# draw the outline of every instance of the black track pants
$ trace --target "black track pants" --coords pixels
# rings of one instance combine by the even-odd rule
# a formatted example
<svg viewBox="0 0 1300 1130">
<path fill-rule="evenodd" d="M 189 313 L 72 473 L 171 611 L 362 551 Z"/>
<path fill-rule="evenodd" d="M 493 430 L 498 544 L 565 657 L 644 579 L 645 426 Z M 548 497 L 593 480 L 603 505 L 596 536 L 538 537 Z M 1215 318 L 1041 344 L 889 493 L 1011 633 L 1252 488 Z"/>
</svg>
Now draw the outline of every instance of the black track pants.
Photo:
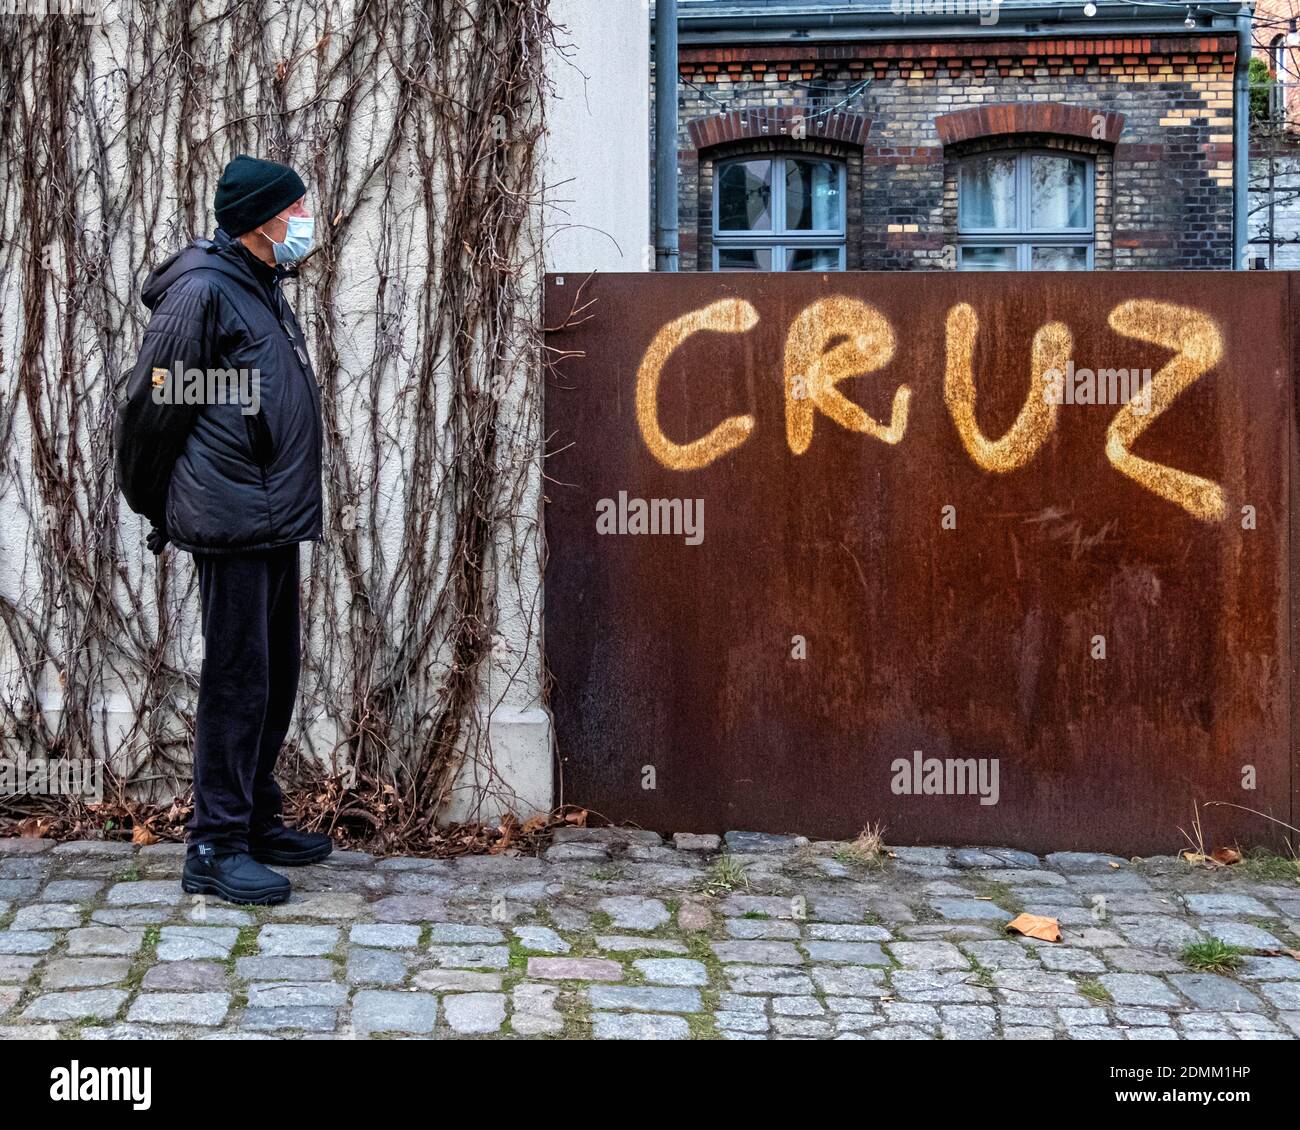
<svg viewBox="0 0 1300 1130">
<path fill-rule="evenodd" d="M 299 549 L 296 544 L 267 551 L 231 554 L 194 554 L 199 581 L 204 651 L 197 708 L 194 772 L 194 814 L 188 825 L 190 846 L 209 842 L 219 851 L 248 849 L 249 829 L 268 822 L 281 812 L 281 793 L 272 773 L 290 723 L 300 677 Z"/>
</svg>

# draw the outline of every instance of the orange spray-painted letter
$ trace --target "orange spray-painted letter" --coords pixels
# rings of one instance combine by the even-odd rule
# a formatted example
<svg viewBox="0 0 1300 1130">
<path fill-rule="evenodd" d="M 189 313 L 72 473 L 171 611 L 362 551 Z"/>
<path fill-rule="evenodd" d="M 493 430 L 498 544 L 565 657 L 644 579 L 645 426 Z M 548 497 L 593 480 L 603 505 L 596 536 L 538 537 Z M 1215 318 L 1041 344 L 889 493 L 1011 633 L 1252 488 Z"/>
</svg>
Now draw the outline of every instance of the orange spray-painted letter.
<svg viewBox="0 0 1300 1130">
<path fill-rule="evenodd" d="M 725 299 L 688 313 L 665 325 L 654 338 L 641 361 L 636 380 L 636 416 L 642 438 L 653 456 L 663 465 L 673 470 L 690 470 L 704 467 L 744 442 L 754 427 L 754 418 L 750 415 L 728 417 L 701 438 L 679 445 L 665 436 L 658 423 L 658 390 L 660 374 L 669 356 L 690 336 L 702 330 L 729 333 L 743 333 L 753 328 L 759 320 L 757 312 L 750 303 L 741 299 Z"/>
<path fill-rule="evenodd" d="M 1154 493 L 1178 505 L 1200 521 L 1221 521 L 1226 511 L 1222 487 L 1211 481 L 1131 454 L 1133 442 L 1173 403 L 1177 396 L 1217 363 L 1223 350 L 1220 332 L 1210 316 L 1192 308 L 1151 300 L 1132 300 L 1116 306 L 1109 316 L 1109 324 L 1117 333 L 1176 351 L 1175 356 L 1151 378 L 1149 410 L 1139 411 L 1139 402 L 1146 409 L 1145 399 L 1134 397 L 1118 411 L 1107 430 L 1106 454 L 1113 467 Z"/>
<path fill-rule="evenodd" d="M 1053 371 L 1064 373 L 1071 354 L 1073 338 L 1065 324 L 1054 322 L 1041 326 L 1033 338 L 1030 392 L 1015 421 L 1001 438 L 991 441 L 982 432 L 975 417 L 976 390 L 973 372 L 974 347 L 979 328 L 978 317 L 970 305 L 961 302 L 949 311 L 946 327 L 946 347 L 947 359 L 944 382 L 944 399 L 963 445 L 974 462 L 982 469 L 999 473 L 1012 471 L 1028 462 L 1047 440 L 1056 425 L 1059 405 L 1054 397 L 1044 395 L 1044 375 Z"/>
<path fill-rule="evenodd" d="M 894 332 L 883 314 L 870 305 L 849 298 L 837 296 L 813 302 L 796 317 L 788 333 L 785 354 L 785 392 L 787 441 L 791 451 L 797 455 L 807 451 L 812 439 L 815 415 L 817 408 L 848 430 L 865 433 L 892 445 L 900 442 L 906 430 L 911 389 L 904 384 L 895 391 L 889 424 L 884 426 L 836 389 L 838 382 L 884 368 L 895 352 Z M 826 345 L 838 338 L 843 340 L 827 351 Z"/>
</svg>

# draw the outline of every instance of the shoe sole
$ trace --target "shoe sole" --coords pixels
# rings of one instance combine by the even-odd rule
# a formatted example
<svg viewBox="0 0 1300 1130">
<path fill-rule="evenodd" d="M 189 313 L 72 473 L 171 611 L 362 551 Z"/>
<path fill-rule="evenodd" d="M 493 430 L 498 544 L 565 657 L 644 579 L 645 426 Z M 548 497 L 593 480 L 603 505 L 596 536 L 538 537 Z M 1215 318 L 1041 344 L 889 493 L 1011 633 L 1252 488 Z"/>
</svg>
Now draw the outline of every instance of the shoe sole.
<svg viewBox="0 0 1300 1130">
<path fill-rule="evenodd" d="M 332 844 L 326 844 L 323 848 L 305 849 L 300 852 L 287 852 L 275 850 L 267 851 L 250 851 L 251 856 L 259 863 L 286 866 L 297 866 L 311 864 L 324 859 L 331 854 L 333 849 Z"/>
<path fill-rule="evenodd" d="M 200 879 L 182 878 L 182 888 L 186 893 L 207 894 L 215 894 L 227 901 L 243 905 L 275 905 L 288 901 L 290 889 L 271 891 L 259 896 L 252 896 L 226 887 L 217 880 L 209 878 Z"/>
</svg>

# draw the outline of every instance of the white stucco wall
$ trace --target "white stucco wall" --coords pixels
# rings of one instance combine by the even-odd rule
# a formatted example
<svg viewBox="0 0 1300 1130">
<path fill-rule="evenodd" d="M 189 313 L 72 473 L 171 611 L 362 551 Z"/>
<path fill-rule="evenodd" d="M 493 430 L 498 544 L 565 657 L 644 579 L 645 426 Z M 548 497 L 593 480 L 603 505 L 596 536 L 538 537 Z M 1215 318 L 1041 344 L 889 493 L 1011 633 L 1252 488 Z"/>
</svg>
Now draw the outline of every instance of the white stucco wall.
<svg viewBox="0 0 1300 1130">
<path fill-rule="evenodd" d="M 551 0 L 552 17 L 568 27 L 572 50 L 557 54 L 549 69 L 557 88 L 548 108 L 549 126 L 547 173 L 548 184 L 546 269 L 553 272 L 626 271 L 652 270 L 654 265 L 650 215 L 649 86 L 649 10 L 647 0 Z"/>
<path fill-rule="evenodd" d="M 650 241 L 649 68 L 649 13 L 645 0 L 551 0 L 551 16 L 562 29 L 547 59 L 552 88 L 547 107 L 547 131 L 544 167 L 544 269 L 581 276 L 594 271 L 639 271 L 654 266 Z M 490 723 L 491 771 L 473 756 L 465 762 L 450 819 L 497 818 L 507 808 L 519 814 L 548 810 L 553 804 L 553 734 L 548 713 L 535 696 L 531 702 L 513 694 L 493 707 Z M 523 640 L 506 626 L 501 633 L 499 669 L 522 650 Z M 495 787 L 486 805 L 481 799 L 489 777 Z"/>
<path fill-rule="evenodd" d="M 552 89 L 548 100 L 542 223 L 527 238 L 544 243 L 547 270 L 643 270 L 649 234 L 648 76 L 648 12 L 642 0 L 553 0 L 552 17 L 565 28 L 547 54 Z M 508 809 L 524 817 L 552 806 L 553 744 L 549 716 L 541 699 L 540 654 L 534 635 L 541 623 L 541 564 L 538 550 L 528 551 L 517 571 L 496 578 L 499 616 L 479 719 L 490 739 L 490 767 L 471 749 L 444 819 L 495 818 Z M 418 305 L 424 220 L 415 178 L 398 184 L 390 197 L 364 195 L 351 225 L 336 309 L 344 331 L 337 335 L 342 394 L 363 422 L 371 400 L 363 379 L 349 383 L 373 367 L 382 332 L 393 333 L 393 323 L 380 324 L 375 309 L 375 269 L 393 240 L 412 250 L 410 277 L 389 282 L 412 292 L 395 301 L 408 312 Z M 17 502 L 27 488 L 0 480 L 0 594 L 21 602 L 34 588 L 31 546 L 40 535 Z M 205 178 L 191 187 L 203 206 L 197 231 L 185 230 L 171 153 L 159 155 L 155 169 L 163 184 L 149 227 L 155 247 L 147 266 L 196 235 L 210 235 L 212 184 Z M 110 17 L 97 27 L 89 79 L 109 126 L 119 127 L 125 104 L 115 80 L 136 48 L 126 25 Z M 363 547 L 366 568 L 399 552 L 406 453 L 399 442 L 375 471 L 384 510 L 378 515 L 379 543 Z M 541 521 L 541 414 L 511 456 L 531 462 L 519 525 L 498 540 L 535 540 Z M 0 282 L 0 361 L 7 394 L 11 394 L 24 305 L 17 279 Z M 176 659 L 196 673 L 201 653 L 188 558 L 177 554 L 175 605 L 182 613 Z M 105 751 L 112 757 L 134 717 L 129 688 L 107 684 L 93 688 Z M 134 304 L 145 222 L 114 235 L 114 290 Z M 382 127 L 393 91 L 379 88 L 365 107 L 376 127 L 358 132 L 348 162 L 356 171 L 368 168 L 388 136 Z M 315 754 L 327 758 L 340 739 L 319 703 L 331 688 L 320 688 L 300 705 L 301 734 Z M 143 547 L 141 522 L 121 508 L 129 576 L 150 583 L 158 566 Z M 309 650 L 319 651 L 325 622 L 349 615 L 345 590 L 323 601 L 304 627 Z M 0 695 L 16 703 L 27 695 L 17 657 L 0 632 Z M 298 39 L 311 43 L 318 28 L 266 28 L 271 58 L 292 56 Z M 400 384 L 410 371 L 394 364 L 394 384 L 379 389 L 374 398 L 399 430 L 403 412 Z M 64 699 L 57 670 L 39 671 L 41 708 L 54 726 Z M 7 455 L 21 468 L 31 462 L 31 424 L 19 411 Z M 417 318 L 402 314 L 397 348 L 403 358 L 419 352 Z M 309 101 L 310 60 L 303 63 L 303 82 L 289 81 L 285 96 L 291 104 Z M 312 318 L 310 288 L 290 293 L 305 327 Z M 366 429 L 360 426 L 343 441 L 362 464 Z M 247 115 L 251 106 L 218 105 L 214 119 Z M 325 548 L 302 549 L 305 585 L 313 555 L 330 554 L 328 534 Z M 506 412 L 522 400 L 522 389 L 504 390 Z M 8 196 L 8 230 L 15 230 L 16 195 Z M 540 318 L 540 298 L 528 312 Z M 93 200 L 79 206 L 93 216 Z M 540 278 L 529 283 L 540 297 Z"/>
</svg>

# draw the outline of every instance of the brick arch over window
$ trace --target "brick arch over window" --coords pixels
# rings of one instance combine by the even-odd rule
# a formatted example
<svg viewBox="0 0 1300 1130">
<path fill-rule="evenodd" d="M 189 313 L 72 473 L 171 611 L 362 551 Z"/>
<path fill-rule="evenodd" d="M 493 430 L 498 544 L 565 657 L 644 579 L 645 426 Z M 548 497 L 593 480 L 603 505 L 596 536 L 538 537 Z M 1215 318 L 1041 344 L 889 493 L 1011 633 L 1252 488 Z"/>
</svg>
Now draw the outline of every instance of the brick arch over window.
<svg viewBox="0 0 1300 1130">
<path fill-rule="evenodd" d="M 860 147 L 865 145 L 871 122 L 868 116 L 849 112 L 820 113 L 806 108 L 792 107 L 776 107 L 763 110 L 736 111 L 694 119 L 687 126 L 687 133 L 695 151 L 730 143 L 779 137 L 794 141 L 832 141 Z"/>
<path fill-rule="evenodd" d="M 1125 115 L 1092 107 L 1042 102 L 1017 102 L 985 105 L 936 117 L 935 124 L 940 142 L 945 146 L 986 138 L 1002 138 L 1026 134 L 1040 134 L 1066 138 L 1075 138 L 1112 145 L 1118 142 L 1124 127 Z"/>
<path fill-rule="evenodd" d="M 679 208 L 681 270 L 711 270 L 713 258 L 713 205 L 714 173 L 718 163 L 733 157 L 764 153 L 827 156 L 846 164 L 846 267 L 859 270 L 862 260 L 862 153 L 872 120 L 861 114 L 842 112 L 820 114 L 806 108 L 784 107 L 757 111 L 739 111 L 699 118 L 687 123 L 686 134 L 694 147 L 679 150 L 682 184 Z"/>
</svg>

